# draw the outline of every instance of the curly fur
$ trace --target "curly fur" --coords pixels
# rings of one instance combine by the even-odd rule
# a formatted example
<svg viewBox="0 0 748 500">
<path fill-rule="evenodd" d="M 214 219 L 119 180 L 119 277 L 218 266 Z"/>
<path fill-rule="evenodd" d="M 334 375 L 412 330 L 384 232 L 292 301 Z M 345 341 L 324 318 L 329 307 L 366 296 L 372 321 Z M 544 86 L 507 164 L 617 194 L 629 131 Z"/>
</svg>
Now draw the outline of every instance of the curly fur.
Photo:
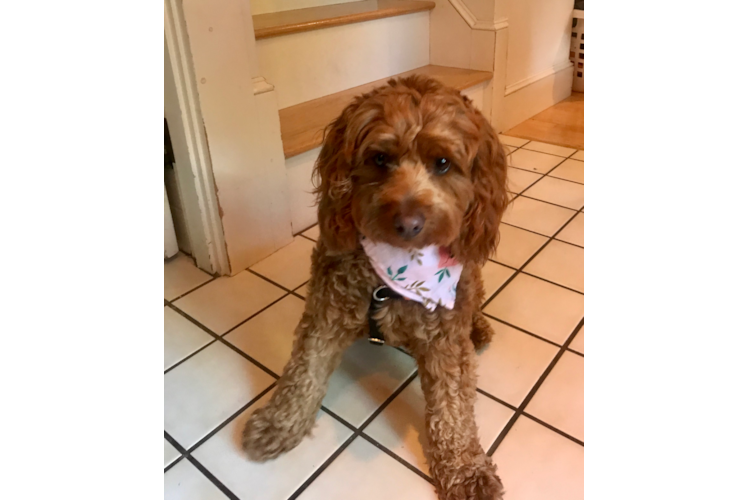
<svg viewBox="0 0 748 500">
<path fill-rule="evenodd" d="M 388 301 L 374 316 L 388 344 L 405 347 L 416 358 L 426 403 L 427 437 L 426 454 L 440 500 L 496 500 L 502 497 L 502 486 L 493 464 L 479 444 L 474 415 L 476 392 L 476 349 L 488 344 L 493 332 L 479 310 L 485 297 L 480 269 L 496 247 L 500 219 L 507 203 L 505 158 L 494 129 L 467 98 L 433 80 L 419 76 L 398 80 L 355 99 L 328 128 L 316 168 L 320 238 L 312 257 L 312 274 L 305 311 L 297 329 L 292 355 L 268 404 L 254 413 L 245 427 L 243 446 L 253 460 L 268 460 L 295 447 L 311 430 L 330 377 L 346 348 L 356 339 L 368 334 L 367 317 L 372 290 L 382 284 L 359 244 L 360 235 L 404 247 L 417 247 L 429 244 L 447 245 L 464 266 L 453 310 L 437 307 L 434 312 L 413 301 Z M 416 210 L 425 215 L 424 231 L 407 242 L 397 235 L 391 222 L 397 213 Z M 433 165 L 436 157 L 449 157 L 452 167 L 446 174 L 435 173 Z M 386 165 L 371 162 L 380 153 L 388 159 Z"/>
</svg>

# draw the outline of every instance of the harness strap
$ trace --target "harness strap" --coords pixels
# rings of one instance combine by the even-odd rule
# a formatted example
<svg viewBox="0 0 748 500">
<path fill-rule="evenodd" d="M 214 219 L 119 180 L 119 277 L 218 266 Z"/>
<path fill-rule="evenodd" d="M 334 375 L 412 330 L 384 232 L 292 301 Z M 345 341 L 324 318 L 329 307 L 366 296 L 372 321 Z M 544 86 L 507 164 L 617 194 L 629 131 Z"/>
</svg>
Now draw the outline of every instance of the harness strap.
<svg viewBox="0 0 748 500">
<path fill-rule="evenodd" d="M 369 342 L 376 345 L 384 345 L 385 341 L 384 336 L 374 318 L 374 314 L 387 300 L 394 299 L 401 299 L 402 296 L 388 287 L 384 285 L 377 288 L 373 291 L 368 315 L 369 331 Z"/>
</svg>

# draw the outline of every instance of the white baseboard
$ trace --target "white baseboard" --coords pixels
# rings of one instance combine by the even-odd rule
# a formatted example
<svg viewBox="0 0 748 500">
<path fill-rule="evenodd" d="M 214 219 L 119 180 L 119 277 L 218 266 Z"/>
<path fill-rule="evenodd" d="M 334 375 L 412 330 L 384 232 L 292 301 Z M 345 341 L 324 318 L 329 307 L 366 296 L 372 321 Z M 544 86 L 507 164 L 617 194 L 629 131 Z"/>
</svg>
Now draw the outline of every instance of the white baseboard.
<svg viewBox="0 0 748 500">
<path fill-rule="evenodd" d="M 573 65 L 569 62 L 507 87 L 503 102 L 501 115 L 498 119 L 497 129 L 505 131 L 513 127 L 570 96 L 572 91 Z"/>
</svg>

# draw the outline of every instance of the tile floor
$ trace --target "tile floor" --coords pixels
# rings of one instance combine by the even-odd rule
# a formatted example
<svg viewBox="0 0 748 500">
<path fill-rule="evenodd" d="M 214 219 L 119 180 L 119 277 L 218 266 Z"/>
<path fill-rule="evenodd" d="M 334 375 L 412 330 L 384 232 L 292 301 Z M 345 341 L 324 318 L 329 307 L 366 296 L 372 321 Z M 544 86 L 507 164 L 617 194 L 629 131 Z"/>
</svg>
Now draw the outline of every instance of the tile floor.
<svg viewBox="0 0 748 500">
<path fill-rule="evenodd" d="M 269 397 L 291 351 L 293 331 L 303 311 L 310 255 L 319 231 L 314 226 L 294 238 L 293 243 L 236 276 L 214 278 L 195 268 L 188 257 L 181 255 L 164 264 L 165 395 L 164 428 L 165 499 L 201 500 L 212 499 L 311 500 L 436 499 L 423 453 L 424 402 L 414 361 L 396 348 L 371 346 L 363 340 L 353 345 L 334 374 L 312 436 L 288 454 L 265 464 L 250 463 L 240 451 L 240 432 L 249 414 Z M 483 310 L 496 331 L 492 344 L 479 355 L 478 397 L 476 411 L 480 441 L 494 459 L 505 486 L 507 500 L 583 499 L 584 259 L 584 151 L 510 137 L 502 137 L 510 153 L 510 188 L 515 197 L 501 224 L 501 240 L 495 256 L 483 269 L 488 298 Z"/>
</svg>

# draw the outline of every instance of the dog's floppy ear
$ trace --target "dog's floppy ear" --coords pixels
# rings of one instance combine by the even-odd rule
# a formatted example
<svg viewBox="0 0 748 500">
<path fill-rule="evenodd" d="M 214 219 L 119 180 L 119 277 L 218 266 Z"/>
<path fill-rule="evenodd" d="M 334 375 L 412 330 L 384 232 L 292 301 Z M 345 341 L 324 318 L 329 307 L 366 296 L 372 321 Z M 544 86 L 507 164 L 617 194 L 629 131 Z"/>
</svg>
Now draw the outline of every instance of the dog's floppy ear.
<svg viewBox="0 0 748 500">
<path fill-rule="evenodd" d="M 465 215 L 458 244 L 454 251 L 457 258 L 462 262 L 472 261 L 483 265 L 495 251 L 498 240 L 499 221 L 509 201 L 506 185 L 507 176 L 506 156 L 495 131 L 486 118 L 466 101 L 466 105 L 471 108 L 471 118 L 479 130 L 479 142 L 477 152 L 472 167 L 471 174 L 474 191 L 474 198 Z"/>
<path fill-rule="evenodd" d="M 346 150 L 350 147 L 346 143 L 346 132 L 349 119 L 357 106 L 358 101 L 347 107 L 339 117 L 326 128 L 322 149 L 314 167 L 313 178 L 318 205 L 318 219 L 321 239 L 330 250 L 342 252 L 355 249 L 357 243 L 357 233 L 351 211 L 353 186 L 351 177 L 352 163 L 352 152 Z"/>
</svg>

